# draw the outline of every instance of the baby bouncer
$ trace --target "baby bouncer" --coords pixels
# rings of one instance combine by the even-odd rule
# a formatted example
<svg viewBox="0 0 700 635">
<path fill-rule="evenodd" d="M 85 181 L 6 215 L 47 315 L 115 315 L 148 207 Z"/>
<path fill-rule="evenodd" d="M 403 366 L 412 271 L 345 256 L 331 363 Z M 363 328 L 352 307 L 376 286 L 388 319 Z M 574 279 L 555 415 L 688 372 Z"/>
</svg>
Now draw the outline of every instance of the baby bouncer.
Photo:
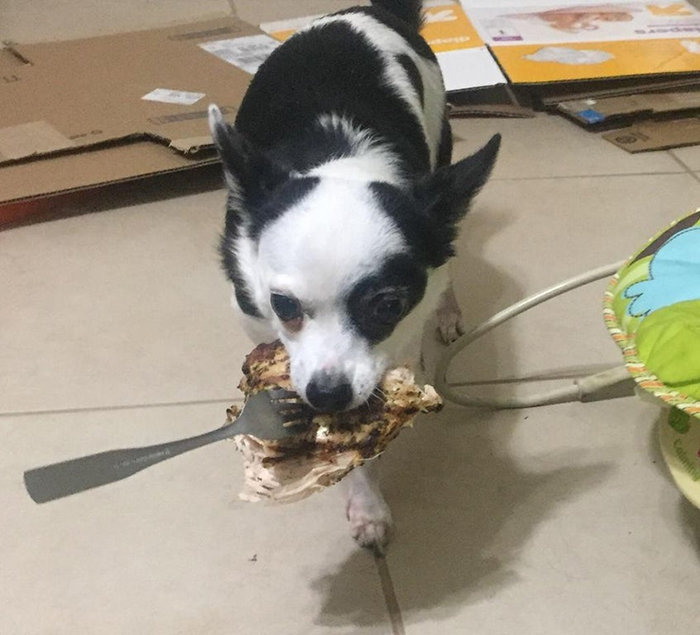
<svg viewBox="0 0 700 635">
<path fill-rule="evenodd" d="M 635 395 L 648 395 L 666 410 L 666 416 L 657 429 L 662 453 L 676 484 L 689 501 L 700 509 L 700 209 L 677 221 L 652 239 L 629 260 L 602 267 L 558 284 L 508 307 L 473 329 L 453 344 L 439 361 L 436 370 L 436 388 L 444 398 L 459 405 L 500 409 L 532 407 L 576 401 L 587 402 Z M 623 353 L 624 365 L 576 379 L 571 385 L 533 396 L 484 399 L 460 393 L 446 379 L 448 368 L 456 355 L 496 327 L 536 306 L 574 289 L 613 276 L 604 295 L 604 318 L 610 334 Z"/>
</svg>

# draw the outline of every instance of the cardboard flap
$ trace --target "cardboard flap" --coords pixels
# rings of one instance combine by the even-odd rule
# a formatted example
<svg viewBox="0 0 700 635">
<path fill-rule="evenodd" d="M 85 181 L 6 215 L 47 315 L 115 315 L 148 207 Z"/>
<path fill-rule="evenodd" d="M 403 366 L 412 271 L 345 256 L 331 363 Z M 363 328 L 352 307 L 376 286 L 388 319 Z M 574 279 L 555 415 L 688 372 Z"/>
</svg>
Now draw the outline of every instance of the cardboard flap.
<svg viewBox="0 0 700 635">
<path fill-rule="evenodd" d="M 62 134 L 46 121 L 37 121 L 29 123 L 6 127 L 0 129 L 0 162 L 14 160 L 34 155 L 48 153 L 73 147 L 73 142 Z"/>
<path fill-rule="evenodd" d="M 700 92 L 674 92 L 672 93 L 654 93 L 602 98 L 588 98 L 563 102 L 558 106 L 559 110 L 586 125 L 594 125 L 624 117 L 639 116 L 643 115 L 650 116 L 665 113 L 679 112 L 696 109 L 700 109 Z"/>
<path fill-rule="evenodd" d="M 198 153 L 202 150 L 210 150 L 214 149 L 214 144 L 211 135 L 195 137 L 174 140 L 169 143 L 170 147 L 186 155 L 189 155 Z"/>
<path fill-rule="evenodd" d="M 614 131 L 603 135 L 605 139 L 631 153 L 641 152 L 700 144 L 700 118 L 694 117 L 690 118 L 670 121 L 649 121 L 623 129 Z"/>
<path fill-rule="evenodd" d="M 218 103 L 224 112 L 232 119 L 252 77 L 245 71 L 201 49 L 198 44 L 220 39 L 259 34 L 260 30 L 240 21 L 223 18 L 188 25 L 62 42 L 12 46 L 0 55 L 0 71 L 14 78 L 3 87 L 4 102 L 0 119 L 0 165 L 35 159 L 53 154 L 79 151 L 119 140 L 150 140 L 169 146 L 175 151 L 190 155 L 211 147 L 207 121 L 207 105 Z"/>
</svg>

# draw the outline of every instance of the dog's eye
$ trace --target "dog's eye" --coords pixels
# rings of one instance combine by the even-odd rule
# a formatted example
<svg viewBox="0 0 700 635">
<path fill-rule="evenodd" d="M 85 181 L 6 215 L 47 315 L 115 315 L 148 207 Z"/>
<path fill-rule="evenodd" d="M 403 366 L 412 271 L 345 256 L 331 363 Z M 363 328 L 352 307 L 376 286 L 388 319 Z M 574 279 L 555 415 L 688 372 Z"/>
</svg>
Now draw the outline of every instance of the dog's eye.
<svg viewBox="0 0 700 635">
<path fill-rule="evenodd" d="M 384 325 L 392 325 L 399 321 L 406 309 L 407 303 L 406 298 L 393 292 L 386 292 L 378 294 L 371 299 L 370 306 L 371 314 L 375 321 Z"/>
<path fill-rule="evenodd" d="M 276 315 L 285 323 L 303 320 L 303 311 L 301 305 L 297 299 L 277 293 L 272 293 L 270 297 L 271 306 Z"/>
</svg>

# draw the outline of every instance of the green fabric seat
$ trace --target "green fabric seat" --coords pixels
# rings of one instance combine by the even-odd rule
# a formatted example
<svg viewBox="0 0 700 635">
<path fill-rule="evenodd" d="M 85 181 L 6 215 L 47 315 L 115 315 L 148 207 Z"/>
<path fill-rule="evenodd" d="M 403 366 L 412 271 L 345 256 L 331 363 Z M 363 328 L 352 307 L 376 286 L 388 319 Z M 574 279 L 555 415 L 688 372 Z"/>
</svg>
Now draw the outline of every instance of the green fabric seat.
<svg viewBox="0 0 700 635">
<path fill-rule="evenodd" d="M 700 209 L 675 223 L 655 237 L 623 266 L 611 282 L 605 294 L 604 313 L 606 324 L 613 338 L 622 350 L 627 367 L 639 386 L 669 407 L 668 418 L 659 426 L 659 436 L 664 457 L 678 486 L 692 503 L 700 508 Z"/>
</svg>

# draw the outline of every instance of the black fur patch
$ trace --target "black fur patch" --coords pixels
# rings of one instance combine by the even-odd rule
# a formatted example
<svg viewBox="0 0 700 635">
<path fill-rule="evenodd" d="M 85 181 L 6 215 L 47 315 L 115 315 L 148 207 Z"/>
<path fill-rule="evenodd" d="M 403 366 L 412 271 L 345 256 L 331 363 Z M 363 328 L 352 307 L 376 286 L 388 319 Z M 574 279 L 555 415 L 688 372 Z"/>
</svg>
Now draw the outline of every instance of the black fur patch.
<svg viewBox="0 0 700 635">
<path fill-rule="evenodd" d="M 243 313 L 256 318 L 262 318 L 263 316 L 253 301 L 240 270 L 234 251 L 235 244 L 240 235 L 240 224 L 241 218 L 239 213 L 235 208 L 233 199 L 229 194 L 229 200 L 227 206 L 226 220 L 224 232 L 221 238 L 219 249 L 222 265 L 229 279 L 233 283 L 236 300 Z"/>
<path fill-rule="evenodd" d="M 382 209 L 391 219 L 397 227 L 406 241 L 414 257 L 424 266 L 435 268 L 440 266 L 455 254 L 451 245 L 439 239 L 432 218 L 419 207 L 416 199 L 409 194 L 394 186 L 384 183 L 376 182 L 371 184 L 371 188 Z"/>
<path fill-rule="evenodd" d="M 251 239 L 257 240 L 265 226 L 276 219 L 307 195 L 318 185 L 320 179 L 312 177 L 292 178 L 257 206 L 247 210 L 250 216 L 249 235 Z"/>
<path fill-rule="evenodd" d="M 303 136 L 295 136 L 289 140 L 284 140 L 269 152 L 270 159 L 283 166 L 288 170 L 303 173 L 322 165 L 332 159 L 337 159 L 353 155 L 353 148 L 350 141 L 341 129 L 328 127 L 318 124 L 307 130 Z"/>
<path fill-rule="evenodd" d="M 486 145 L 474 154 L 451 165 L 441 167 L 415 184 L 411 191 L 404 191 L 392 185 L 376 182 L 371 184 L 372 191 L 384 212 L 398 227 L 416 258 L 426 266 L 435 268 L 445 264 L 454 254 L 454 242 L 458 233 L 458 224 L 467 212 L 473 199 L 486 182 L 492 170 L 500 145 L 500 135 L 495 135 Z"/>
<path fill-rule="evenodd" d="M 387 325 L 376 321 L 368 309 L 368 302 L 378 291 L 389 290 L 394 291 L 402 295 L 407 303 L 406 315 L 420 302 L 425 292 L 427 281 L 427 270 L 418 264 L 414 258 L 407 254 L 393 256 L 387 259 L 377 271 L 357 282 L 347 296 L 346 305 L 351 324 L 355 330 L 372 344 L 378 343 L 389 337 L 398 323 Z"/>
<path fill-rule="evenodd" d="M 389 144 L 402 162 L 401 169 L 408 176 L 418 177 L 430 171 L 429 150 L 416 116 L 394 91 L 382 82 L 383 64 L 371 42 L 348 25 L 340 22 L 325 25 L 299 33 L 270 55 L 254 77 L 241 105 L 236 121 L 236 128 L 247 139 L 281 164 L 304 172 L 337 155 L 337 139 L 327 145 L 308 142 L 315 135 L 318 140 L 318 115 L 333 113 L 347 117 L 360 128 L 372 131 L 379 140 Z M 365 10 L 375 17 L 373 9 Z M 413 34 L 426 46 L 418 34 Z"/>
<path fill-rule="evenodd" d="M 389 13 L 400 19 L 413 29 L 418 32 L 423 25 L 422 10 L 422 0 L 371 0 L 371 4 L 375 7 L 380 7 Z"/>
<path fill-rule="evenodd" d="M 424 105 L 424 85 L 419 71 L 416 65 L 410 57 L 404 53 L 396 57 L 396 59 L 406 72 L 416 93 L 419 97 L 422 108 Z"/>
</svg>

